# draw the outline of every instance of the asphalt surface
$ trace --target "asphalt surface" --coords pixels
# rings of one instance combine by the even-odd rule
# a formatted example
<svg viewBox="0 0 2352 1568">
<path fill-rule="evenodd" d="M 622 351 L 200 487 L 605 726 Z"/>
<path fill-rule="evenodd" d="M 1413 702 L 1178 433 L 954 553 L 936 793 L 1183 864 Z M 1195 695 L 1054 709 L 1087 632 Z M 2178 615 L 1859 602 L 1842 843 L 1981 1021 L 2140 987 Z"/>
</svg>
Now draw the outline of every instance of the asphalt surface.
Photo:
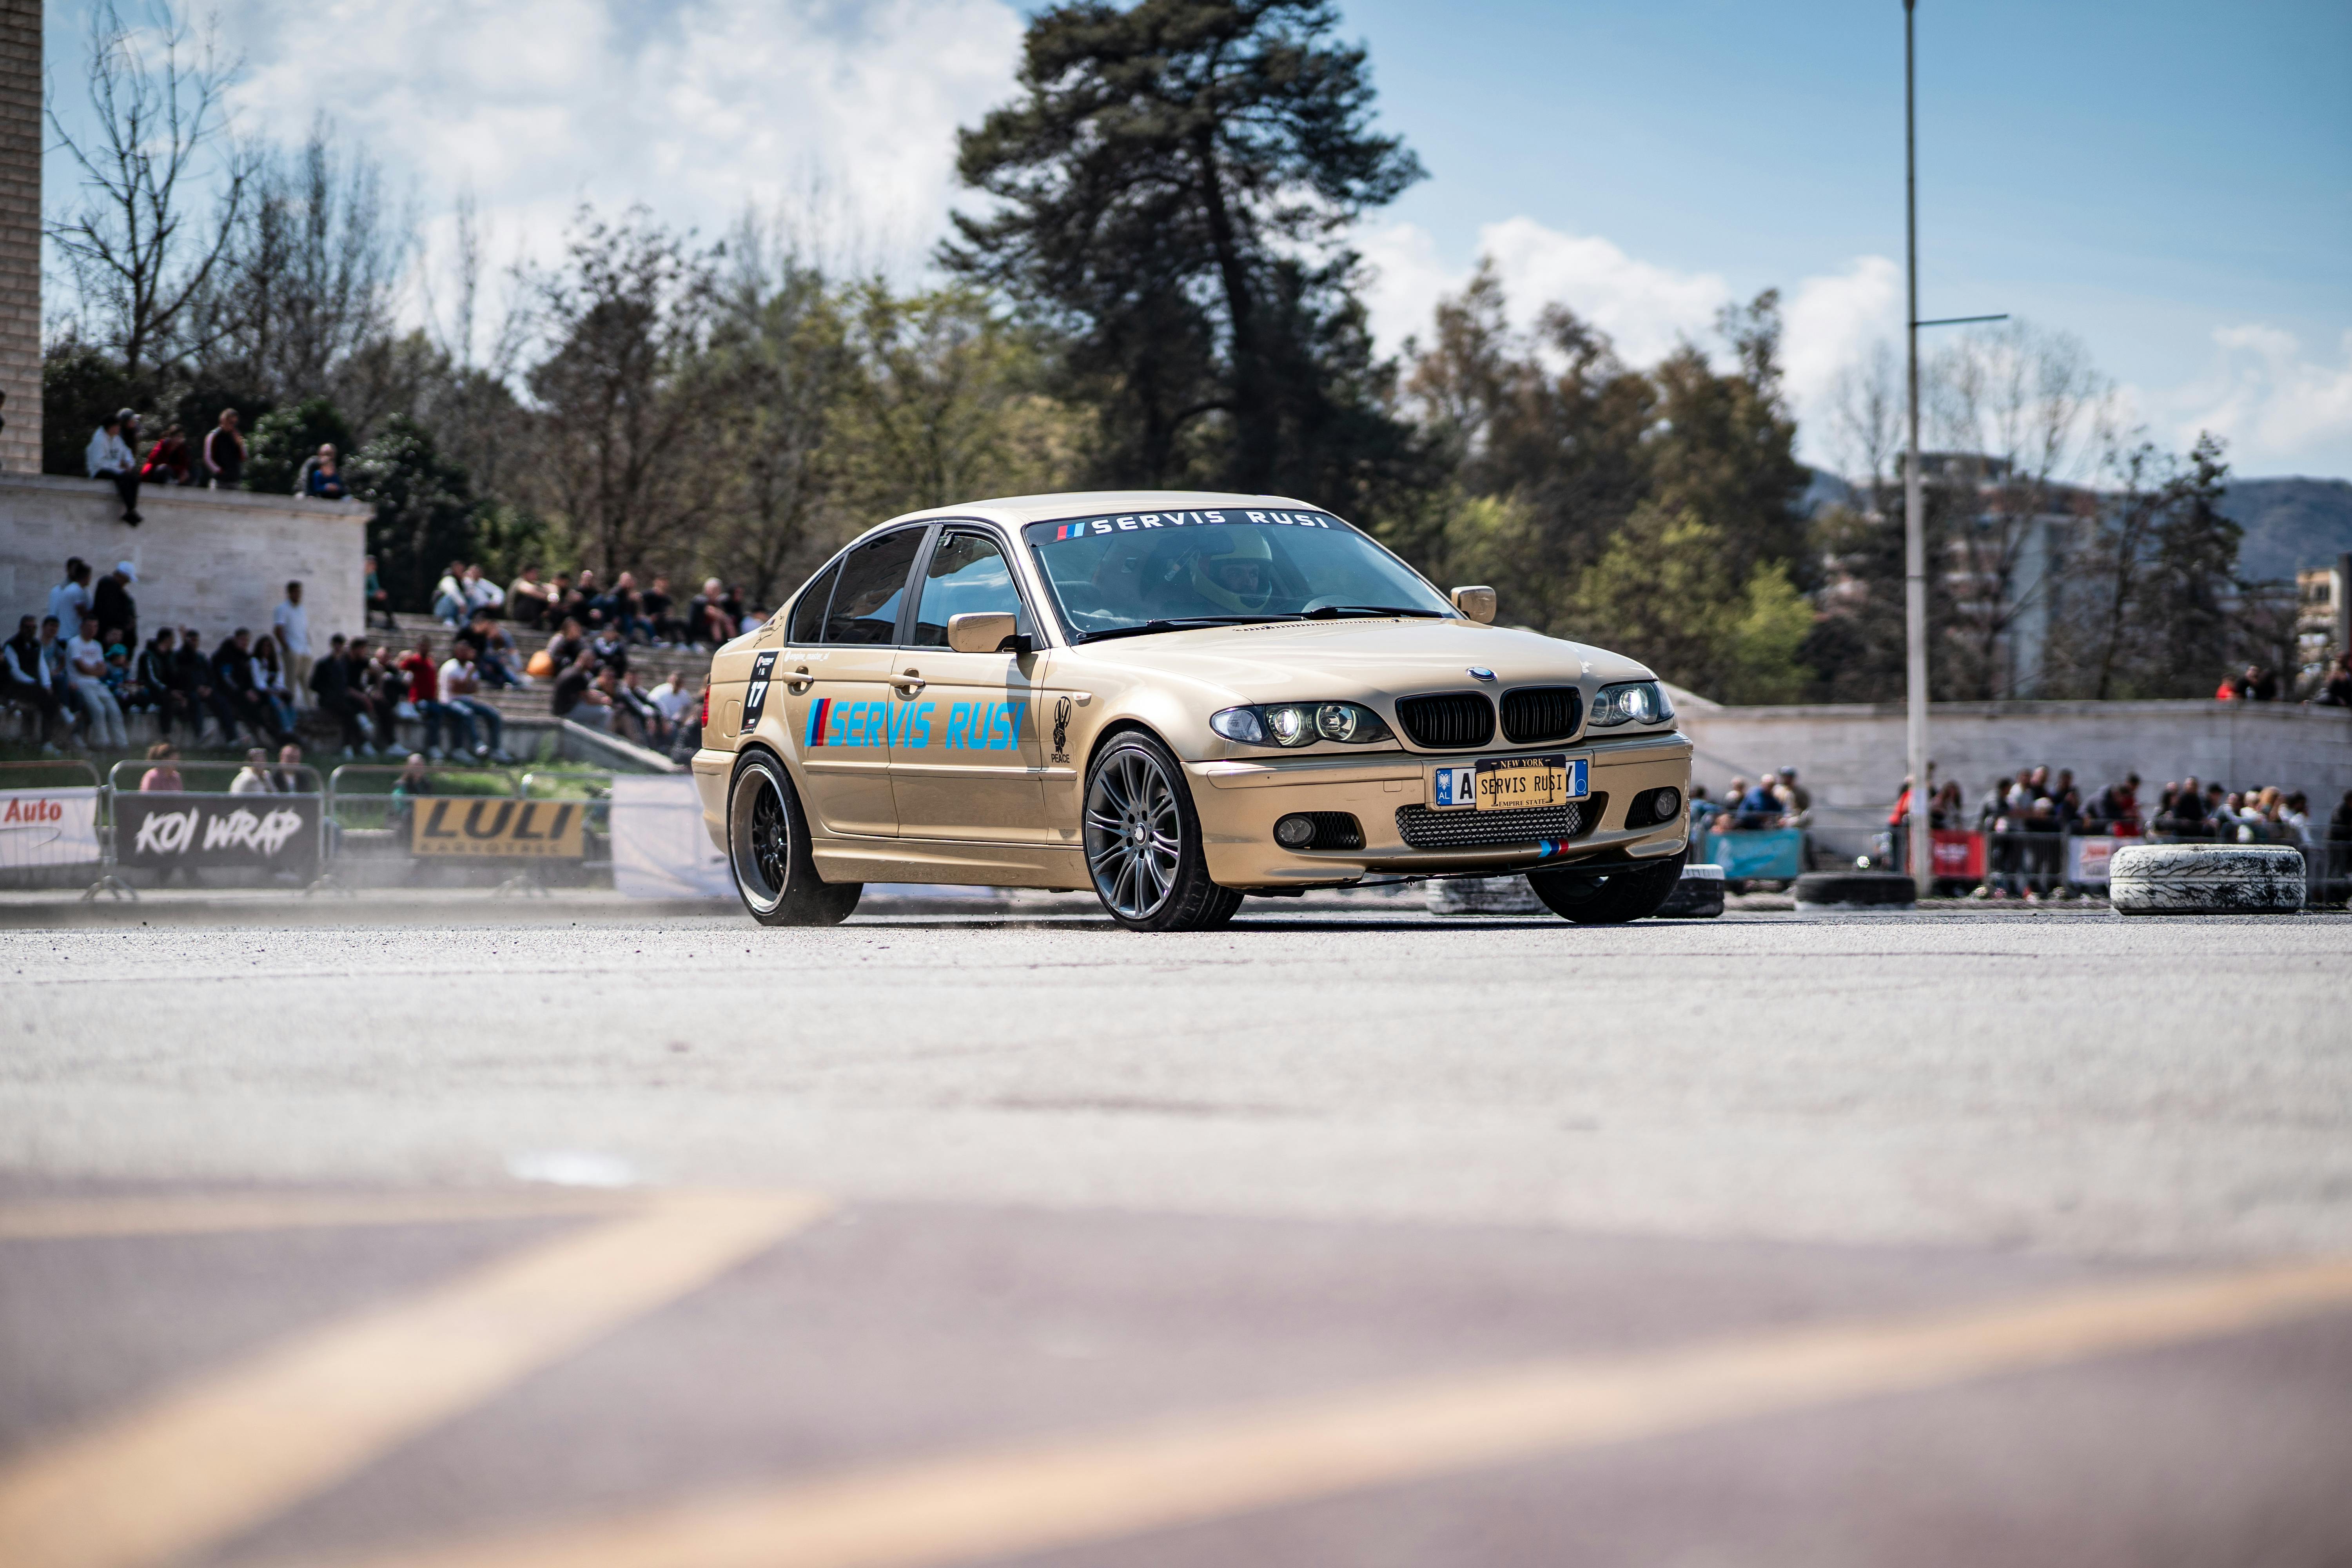
<svg viewBox="0 0 2352 1568">
<path fill-rule="evenodd" d="M 829 931 L 765 931 L 736 917 L 540 906 L 525 920 L 291 925 L 120 910 L 107 924 L 0 931 L 0 1553 L 12 1563 L 2338 1563 L 2352 1549 L 2352 918 L 2130 921 L 2097 910 L 1774 915 L 1592 931 L 1547 921 L 1437 921 L 1393 900 L 1251 908 L 1229 931 L 1139 939 L 1055 903 L 981 917 L 885 912 Z"/>
</svg>

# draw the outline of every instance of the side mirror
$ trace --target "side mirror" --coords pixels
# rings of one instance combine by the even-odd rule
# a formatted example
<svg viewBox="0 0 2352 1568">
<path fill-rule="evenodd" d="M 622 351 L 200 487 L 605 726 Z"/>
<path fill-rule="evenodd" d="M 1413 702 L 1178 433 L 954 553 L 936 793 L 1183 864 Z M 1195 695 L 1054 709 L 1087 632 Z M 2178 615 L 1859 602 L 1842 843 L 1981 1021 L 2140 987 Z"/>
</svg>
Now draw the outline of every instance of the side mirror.
<svg viewBox="0 0 2352 1568">
<path fill-rule="evenodd" d="M 1007 643 L 1016 645 L 1008 651 L 1022 653 L 1029 652 L 1028 640 L 1016 634 L 1016 616 L 1008 613 L 969 613 L 950 616 L 948 625 L 948 638 L 950 650 L 961 653 L 990 653 L 1007 651 Z"/>
<path fill-rule="evenodd" d="M 1491 624 L 1496 612 L 1496 590 L 1490 586 L 1457 586 L 1451 590 L 1449 596 L 1454 606 L 1468 619 L 1480 624 Z"/>
</svg>

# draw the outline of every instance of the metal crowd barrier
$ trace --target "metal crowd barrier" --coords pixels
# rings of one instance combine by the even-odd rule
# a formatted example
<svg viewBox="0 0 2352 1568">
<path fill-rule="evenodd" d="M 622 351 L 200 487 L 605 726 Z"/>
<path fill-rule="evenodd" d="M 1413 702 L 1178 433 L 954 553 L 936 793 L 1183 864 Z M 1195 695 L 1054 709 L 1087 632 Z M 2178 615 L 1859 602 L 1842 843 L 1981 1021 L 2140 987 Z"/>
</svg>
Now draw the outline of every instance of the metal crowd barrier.
<svg viewBox="0 0 2352 1568">
<path fill-rule="evenodd" d="M 100 790 L 107 821 L 105 872 L 84 897 L 92 900 L 101 892 L 136 900 L 137 889 L 117 873 L 132 864 L 162 872 L 226 867 L 275 872 L 284 861 L 299 825 L 278 822 L 289 807 L 267 803 L 317 803 L 306 838 L 312 875 L 305 883 L 306 892 L 324 883 L 331 849 L 325 784 L 317 768 L 306 763 L 265 765 L 274 783 L 270 790 L 238 792 L 230 786 L 247 763 L 175 757 L 170 759 L 126 758 L 112 763 Z M 178 789 L 147 788 L 150 777 L 167 769 L 180 775 Z M 228 782 L 216 788 L 190 788 L 192 773 L 201 780 L 226 776 Z M 238 801 L 234 812 L 206 811 L 205 801 Z M 291 771 L 300 787 L 289 790 L 274 787 L 278 777 Z M 127 815 L 139 817 L 137 834 L 126 847 Z M 126 783 L 126 769 L 137 772 L 138 783 Z"/>
</svg>

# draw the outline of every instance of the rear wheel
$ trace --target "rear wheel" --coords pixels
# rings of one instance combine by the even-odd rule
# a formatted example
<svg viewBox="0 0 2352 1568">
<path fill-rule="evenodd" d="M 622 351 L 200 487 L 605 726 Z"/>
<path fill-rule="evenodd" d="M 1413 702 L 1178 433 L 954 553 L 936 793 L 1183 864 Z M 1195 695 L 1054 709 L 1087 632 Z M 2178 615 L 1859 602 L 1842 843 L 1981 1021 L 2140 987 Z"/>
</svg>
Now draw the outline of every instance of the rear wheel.
<svg viewBox="0 0 2352 1568">
<path fill-rule="evenodd" d="M 1244 895 L 1214 884 L 1206 872 L 1199 826 L 1179 763 L 1160 742 L 1139 731 L 1118 735 L 1097 755 L 1090 770 L 1086 800 L 1084 842 L 1090 876 L 1104 908 L 1121 926 L 1142 931 L 1202 931 L 1225 924 L 1239 908 Z"/>
<path fill-rule="evenodd" d="M 1680 878 L 1685 852 L 1657 862 L 1601 872 L 1564 869 L 1530 871 L 1527 879 L 1539 899 L 1554 912 L 1578 924 L 1622 924 L 1654 914 L 1673 896 Z"/>
<path fill-rule="evenodd" d="M 837 924 L 853 911 L 862 892 L 862 883 L 826 884 L 818 878 L 811 854 L 809 836 L 797 795 L 782 765 L 769 753 L 754 752 L 740 761 L 730 785 L 727 814 L 729 860 L 739 893 L 748 911 L 761 923 L 772 926 L 812 926 Z"/>
</svg>

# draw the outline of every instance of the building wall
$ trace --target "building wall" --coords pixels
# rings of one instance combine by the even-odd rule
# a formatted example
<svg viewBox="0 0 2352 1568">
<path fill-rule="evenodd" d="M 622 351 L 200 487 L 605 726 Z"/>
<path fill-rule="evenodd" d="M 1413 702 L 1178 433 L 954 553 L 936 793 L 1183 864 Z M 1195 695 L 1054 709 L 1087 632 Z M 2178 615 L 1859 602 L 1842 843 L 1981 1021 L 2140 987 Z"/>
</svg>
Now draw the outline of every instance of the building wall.
<svg viewBox="0 0 2352 1568">
<path fill-rule="evenodd" d="M 363 626 L 363 563 L 367 507 L 240 492 L 151 487 L 142 490 L 142 526 L 122 525 L 116 491 L 102 482 L 10 473 L 0 476 L 0 610 L 6 635 L 14 635 L 18 616 L 45 613 L 48 589 L 62 581 L 65 560 L 79 555 L 101 576 L 122 559 L 134 563 L 139 579 L 132 591 L 144 633 L 164 624 L 194 626 L 213 641 L 238 626 L 266 628 L 289 579 L 302 581 L 314 647 L 322 648 L 331 633 L 357 633 Z"/>
<path fill-rule="evenodd" d="M 39 0 L 0 0 L 0 388 L 7 396 L 0 410 L 0 473 L 38 473 L 41 459 L 40 243 L 42 121 L 42 9 Z"/>
<path fill-rule="evenodd" d="M 2071 769 L 2086 795 L 2137 772 L 2144 782 L 2144 805 L 2167 783 L 2191 775 L 2234 789 L 2275 785 L 2306 792 L 2322 819 L 2352 787 L 2352 712 L 2292 704 L 2200 701 L 1944 703 L 1931 706 L 1929 736 L 1937 782 L 1958 777 L 1972 809 L 1990 782 L 2033 764 Z M 1793 764 L 1814 799 L 1818 837 L 1838 852 L 1862 853 L 1871 831 L 1883 826 L 1904 776 L 1906 744 L 1903 706 L 1891 704 L 1687 709 L 1680 725 L 1696 742 L 1694 780 L 1718 798 L 1730 778 Z"/>
</svg>

